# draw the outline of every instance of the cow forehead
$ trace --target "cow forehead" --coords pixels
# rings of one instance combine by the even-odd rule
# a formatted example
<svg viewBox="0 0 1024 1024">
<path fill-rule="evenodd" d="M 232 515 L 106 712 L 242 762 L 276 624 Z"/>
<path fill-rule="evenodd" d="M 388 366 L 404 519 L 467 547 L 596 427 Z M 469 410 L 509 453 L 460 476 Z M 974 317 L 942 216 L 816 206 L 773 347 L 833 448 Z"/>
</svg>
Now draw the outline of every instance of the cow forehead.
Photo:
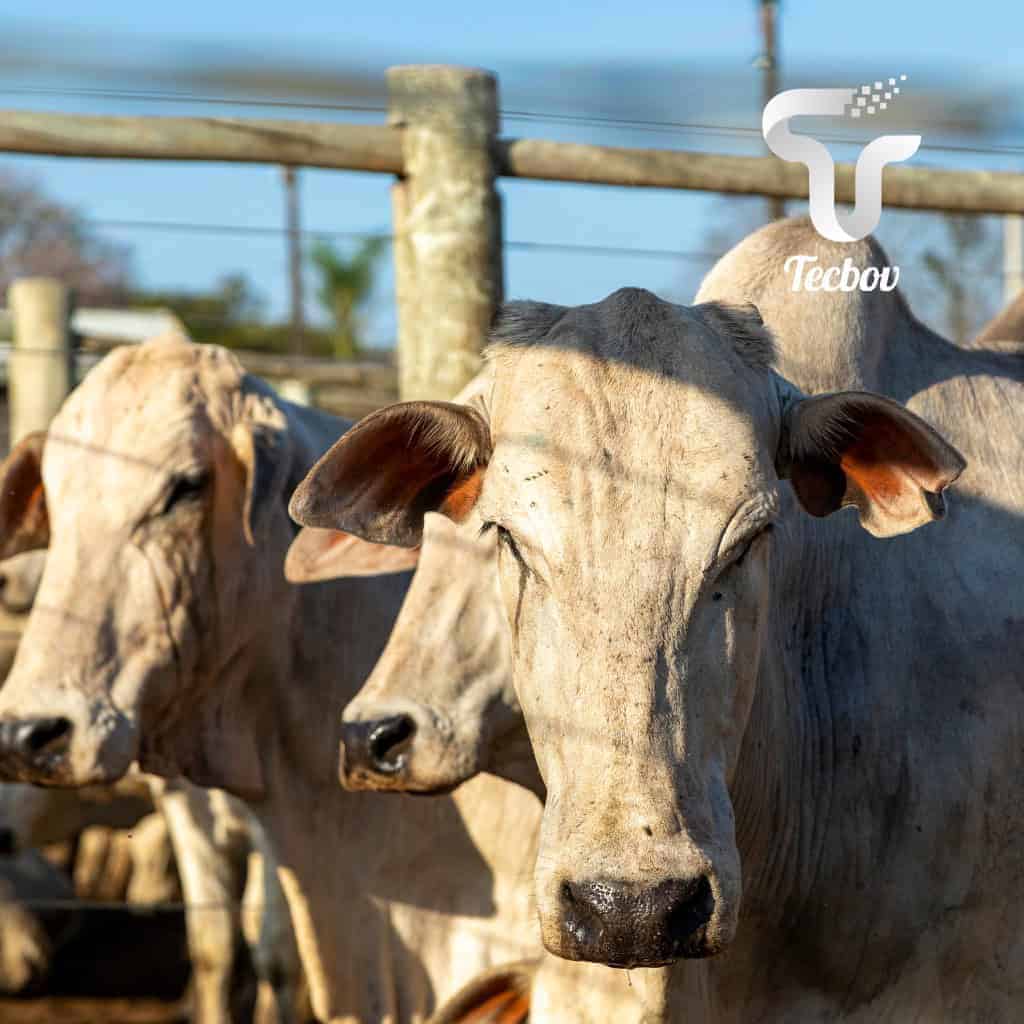
<svg viewBox="0 0 1024 1024">
<path fill-rule="evenodd" d="M 144 346 L 127 353 L 116 353 L 93 371 L 67 401 L 51 425 L 44 456 L 44 476 L 48 492 L 94 486 L 136 488 L 165 479 L 168 474 L 202 464 L 211 433 L 209 391 L 200 347 L 164 343 L 158 348 Z"/>
<path fill-rule="evenodd" d="M 513 353 L 498 364 L 491 415 L 494 451 L 483 503 L 513 503 L 520 510 L 558 502 L 578 515 L 577 500 L 586 495 L 588 506 L 607 515 L 635 518 L 638 508 L 682 515 L 688 522 L 702 515 L 713 520 L 730 515 L 751 492 L 770 486 L 777 429 L 766 376 L 740 373 L 725 360 L 680 360 L 673 373 L 656 372 L 575 352 L 540 349 Z"/>
</svg>

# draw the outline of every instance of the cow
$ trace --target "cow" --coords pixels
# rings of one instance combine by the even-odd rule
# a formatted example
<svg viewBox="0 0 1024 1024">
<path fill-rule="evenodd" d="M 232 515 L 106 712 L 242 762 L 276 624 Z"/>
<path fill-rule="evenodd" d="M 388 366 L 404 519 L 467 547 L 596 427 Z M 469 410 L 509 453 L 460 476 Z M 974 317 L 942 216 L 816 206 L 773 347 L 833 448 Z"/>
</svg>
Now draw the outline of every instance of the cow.
<svg viewBox="0 0 1024 1024">
<path fill-rule="evenodd" d="M 339 764 L 342 785 L 351 790 L 384 790 L 420 793 L 447 793 L 482 771 L 516 782 L 543 799 L 544 792 L 512 683 L 509 633 L 497 588 L 495 537 L 430 513 L 425 518 L 422 547 L 414 551 L 339 536 L 335 531 L 304 528 L 294 541 L 286 561 L 286 574 L 295 582 L 358 575 L 364 571 L 392 572 L 402 556 L 417 568 L 384 651 L 366 682 L 344 710 Z"/>
<path fill-rule="evenodd" d="M 975 347 L 984 348 L 1000 347 L 1019 352 L 1024 341 L 1024 294 L 1019 294 L 988 323 L 981 330 L 970 343 Z"/>
<path fill-rule="evenodd" d="M 283 578 L 284 554 L 296 531 L 286 512 L 289 493 L 347 423 L 280 399 L 225 350 L 181 339 L 117 350 L 105 358 L 65 402 L 41 445 L 23 443 L 9 456 L 0 481 L 0 536 L 9 552 L 49 544 L 48 559 L 23 641 L 0 697 L 0 771 L 9 778 L 71 786 L 115 782 L 136 761 L 144 772 L 226 790 L 246 801 L 262 824 L 278 864 L 317 1018 L 326 1021 L 419 1021 L 480 969 L 534 955 L 538 948 L 530 891 L 523 883 L 523 836 L 535 833 L 539 809 L 527 792 L 480 776 L 451 797 L 413 803 L 344 792 L 337 782 L 338 710 L 352 697 L 379 655 L 407 586 L 407 573 L 295 587 Z"/>
<path fill-rule="evenodd" d="M 274 869 L 263 871 L 263 859 L 273 858 L 259 825 L 241 802 L 220 791 L 201 789 L 182 779 L 170 780 L 133 773 L 111 786 L 89 786 L 76 789 L 41 788 L 22 783 L 0 783 L 0 850 L 22 851 L 66 840 L 88 828 L 129 829 L 159 807 L 180 876 L 186 908 L 187 935 L 194 974 L 193 1019 L 199 1024 L 227 1024 L 231 1019 L 230 995 L 239 937 L 244 935 L 258 980 L 256 1015 L 261 1024 L 289 1024 L 302 1002 L 302 978 L 293 932 Z M 40 583 L 47 555 L 45 549 L 26 551 L 0 562 L 0 613 L 7 628 L 3 635 L 7 674 Z M 160 902 L 160 865 L 154 865 L 153 843 L 142 844 L 137 826 L 128 848 L 132 862 L 129 902 Z M 246 929 L 241 928 L 238 898 L 246 908 Z"/>
<path fill-rule="evenodd" d="M 670 1019 L 1011 1019 L 1022 1001 L 1019 893 L 1024 855 L 1014 838 L 1018 812 L 1012 786 L 1024 739 L 1020 575 L 1021 429 L 1024 369 L 1017 358 L 958 349 L 916 321 L 900 293 L 793 294 L 782 267 L 792 253 L 883 269 L 886 255 L 873 240 L 843 246 L 823 241 L 802 221 L 762 229 L 719 262 L 693 307 L 670 304 L 641 289 L 624 289 L 589 307 L 508 304 L 494 327 L 484 413 L 452 403 L 408 402 L 373 413 L 332 447 L 293 495 L 291 514 L 307 526 L 338 529 L 377 543 L 416 546 L 429 510 L 463 521 L 471 509 L 499 541 L 499 575 L 512 637 L 513 678 L 547 792 L 534 884 L 544 945 L 555 955 L 623 967 L 673 965 Z M 946 488 L 965 475 L 943 525 L 920 529 L 947 514 Z"/>
</svg>

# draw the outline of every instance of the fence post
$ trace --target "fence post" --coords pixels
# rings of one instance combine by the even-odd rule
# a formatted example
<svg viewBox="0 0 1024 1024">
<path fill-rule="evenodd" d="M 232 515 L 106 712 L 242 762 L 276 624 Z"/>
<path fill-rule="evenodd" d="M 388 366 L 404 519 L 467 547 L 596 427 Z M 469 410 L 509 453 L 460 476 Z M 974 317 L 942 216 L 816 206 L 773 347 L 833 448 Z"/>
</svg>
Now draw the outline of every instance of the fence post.
<svg viewBox="0 0 1024 1024">
<path fill-rule="evenodd" d="M 13 323 L 13 345 L 8 364 L 8 390 L 10 441 L 12 446 L 33 430 L 46 430 L 72 387 L 72 362 L 70 336 L 70 300 L 68 288 L 57 279 L 34 277 L 15 280 L 8 289 L 8 303 Z"/>
<path fill-rule="evenodd" d="M 496 77 L 482 70 L 447 66 L 415 65 L 388 69 L 389 124 L 402 127 L 405 176 L 393 188 L 394 258 L 399 327 L 398 354 L 400 396 L 404 399 L 450 399 L 480 368 L 480 352 L 496 307 L 502 298 L 501 203 L 495 187 L 495 142 L 499 128 Z"/>
</svg>

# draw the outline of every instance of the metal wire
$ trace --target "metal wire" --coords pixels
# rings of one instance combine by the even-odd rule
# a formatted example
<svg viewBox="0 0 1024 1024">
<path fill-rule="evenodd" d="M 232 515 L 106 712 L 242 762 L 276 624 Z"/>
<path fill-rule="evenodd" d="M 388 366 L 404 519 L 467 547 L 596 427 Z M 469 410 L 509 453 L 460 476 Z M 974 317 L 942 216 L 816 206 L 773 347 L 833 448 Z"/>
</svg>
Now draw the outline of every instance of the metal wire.
<svg viewBox="0 0 1024 1024">
<path fill-rule="evenodd" d="M 639 248 L 598 244 L 532 240 L 506 240 L 503 245 L 508 249 L 527 251 L 554 251 L 664 258 L 685 259 L 700 261 L 717 260 L 723 254 L 702 251 L 650 248 Z M 219 233 L 239 235 L 277 237 L 287 235 L 287 229 L 282 226 L 229 225 L 198 222 L 133 220 L 98 218 L 85 218 L 84 222 L 96 228 L 111 230 L 158 230 L 192 233 Z M 310 237 L 328 239 L 395 241 L 395 236 L 388 233 L 306 229 L 303 234 Z"/>
<path fill-rule="evenodd" d="M 267 97 L 248 99 L 170 91 L 68 87 L 0 87 L 0 95 L 36 95 L 125 100 L 135 102 L 166 102 L 211 105 L 387 114 L 387 106 L 380 104 L 335 103 L 313 100 L 289 100 Z M 529 110 L 503 109 L 500 116 L 509 120 L 569 124 L 594 127 L 606 127 L 667 134 L 689 133 L 761 139 L 761 129 L 754 127 L 697 122 L 645 119 Z M 922 143 L 921 150 L 979 155 L 1001 155 L 1024 156 L 1024 145 L 969 145 L 953 143 Z M 865 140 L 832 135 L 818 135 L 821 140 L 848 145 L 863 145 Z"/>
</svg>

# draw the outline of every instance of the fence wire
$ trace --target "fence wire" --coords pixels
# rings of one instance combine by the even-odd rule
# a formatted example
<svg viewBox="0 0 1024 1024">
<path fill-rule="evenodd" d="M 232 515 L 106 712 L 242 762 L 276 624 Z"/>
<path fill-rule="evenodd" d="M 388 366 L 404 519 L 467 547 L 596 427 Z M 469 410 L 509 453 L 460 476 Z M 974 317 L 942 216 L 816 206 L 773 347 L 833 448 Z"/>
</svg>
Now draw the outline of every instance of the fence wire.
<svg viewBox="0 0 1024 1024">
<path fill-rule="evenodd" d="M 126 89 L 43 87 L 10 87 L 0 87 L 1 95 L 69 96 L 73 98 L 114 99 L 132 102 L 187 103 L 218 106 L 324 111 L 386 115 L 389 109 L 383 104 L 342 103 L 314 100 L 294 100 L 266 97 L 248 99 L 181 92 Z M 502 109 L 499 114 L 506 120 L 609 128 L 664 134 L 695 134 L 749 139 L 761 143 L 762 133 L 759 127 L 708 122 L 661 120 L 535 110 Z M 1024 144 L 977 144 L 922 142 L 920 150 L 981 155 L 1024 156 Z M 820 133 L 817 138 L 838 144 L 862 146 L 868 140 Z"/>
</svg>

